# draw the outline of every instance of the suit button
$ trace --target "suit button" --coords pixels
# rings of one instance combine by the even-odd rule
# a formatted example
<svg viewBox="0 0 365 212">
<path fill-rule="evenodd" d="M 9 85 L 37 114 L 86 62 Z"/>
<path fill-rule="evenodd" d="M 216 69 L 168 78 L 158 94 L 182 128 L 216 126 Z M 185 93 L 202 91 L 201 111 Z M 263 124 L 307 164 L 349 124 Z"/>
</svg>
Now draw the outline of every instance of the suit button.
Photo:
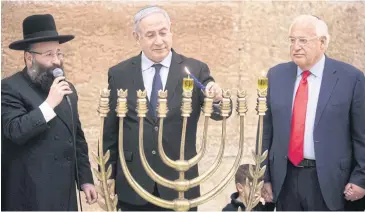
<svg viewBox="0 0 365 212">
<path fill-rule="evenodd" d="M 54 135 L 54 139 L 57 140 L 59 139 L 59 136 L 56 135 L 55 137 Z"/>
<path fill-rule="evenodd" d="M 158 127 L 156 126 L 155 125 L 154 129 L 157 133 L 158 130 Z"/>
<path fill-rule="evenodd" d="M 153 149 L 152 154 L 155 155 L 156 153 L 155 149 L 154 151 Z"/>
<path fill-rule="evenodd" d="M 70 143 L 72 143 L 72 139 L 70 137 L 69 142 Z"/>
<path fill-rule="evenodd" d="M 71 161 L 71 157 L 68 156 L 67 159 L 69 161 Z"/>
<path fill-rule="evenodd" d="M 56 156 L 54 156 L 54 160 L 58 160 L 58 157 Z"/>
</svg>

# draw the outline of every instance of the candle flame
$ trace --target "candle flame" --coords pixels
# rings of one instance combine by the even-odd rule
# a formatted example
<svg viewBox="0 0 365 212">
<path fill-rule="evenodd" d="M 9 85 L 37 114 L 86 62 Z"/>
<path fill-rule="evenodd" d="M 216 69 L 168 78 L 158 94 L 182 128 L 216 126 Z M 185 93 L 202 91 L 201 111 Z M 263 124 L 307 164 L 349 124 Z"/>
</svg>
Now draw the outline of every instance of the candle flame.
<svg viewBox="0 0 365 212">
<path fill-rule="evenodd" d="M 191 74 L 187 67 L 185 67 L 185 71 L 189 76 Z"/>
<path fill-rule="evenodd" d="M 266 77 L 266 71 L 262 71 L 261 74 L 262 77 Z"/>
</svg>

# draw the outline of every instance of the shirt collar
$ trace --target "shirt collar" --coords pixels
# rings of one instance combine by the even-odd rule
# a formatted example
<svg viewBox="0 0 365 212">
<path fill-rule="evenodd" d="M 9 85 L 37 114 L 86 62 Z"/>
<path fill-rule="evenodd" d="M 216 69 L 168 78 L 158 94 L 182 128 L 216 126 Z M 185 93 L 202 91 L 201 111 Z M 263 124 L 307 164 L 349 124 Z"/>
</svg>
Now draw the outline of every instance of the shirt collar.
<svg viewBox="0 0 365 212">
<path fill-rule="evenodd" d="M 142 69 L 142 72 L 148 70 L 151 66 L 155 64 L 155 63 L 146 56 L 142 50 L 142 55 L 141 57 L 142 61 L 141 65 Z M 159 63 L 165 67 L 169 68 L 171 64 L 172 54 L 171 50 L 169 53 L 169 54 Z"/>
<path fill-rule="evenodd" d="M 323 54 L 320 60 L 309 70 L 313 76 L 317 77 L 322 78 L 325 62 L 325 58 L 324 54 Z M 297 77 L 300 77 L 303 71 L 298 65 L 297 70 Z"/>
</svg>

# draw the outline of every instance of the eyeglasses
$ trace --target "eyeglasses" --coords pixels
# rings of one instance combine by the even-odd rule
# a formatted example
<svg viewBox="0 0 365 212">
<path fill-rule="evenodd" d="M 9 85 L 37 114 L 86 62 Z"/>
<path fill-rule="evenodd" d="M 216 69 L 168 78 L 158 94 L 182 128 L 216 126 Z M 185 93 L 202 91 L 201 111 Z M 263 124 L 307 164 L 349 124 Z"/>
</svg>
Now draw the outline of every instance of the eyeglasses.
<svg viewBox="0 0 365 212">
<path fill-rule="evenodd" d="M 301 37 L 298 38 L 294 37 L 289 37 L 289 42 L 291 45 L 295 45 L 296 41 L 298 41 L 298 45 L 303 46 L 307 44 L 308 44 L 309 41 L 313 40 L 318 38 L 318 36 L 314 36 L 314 37 L 307 38 Z"/>
<path fill-rule="evenodd" d="M 32 51 L 29 50 L 28 52 L 40 55 L 48 59 L 49 60 L 53 60 L 55 57 L 56 55 L 58 59 L 62 60 L 64 57 L 64 53 L 60 52 L 55 53 L 51 51 L 43 52 L 43 53 Z"/>
</svg>

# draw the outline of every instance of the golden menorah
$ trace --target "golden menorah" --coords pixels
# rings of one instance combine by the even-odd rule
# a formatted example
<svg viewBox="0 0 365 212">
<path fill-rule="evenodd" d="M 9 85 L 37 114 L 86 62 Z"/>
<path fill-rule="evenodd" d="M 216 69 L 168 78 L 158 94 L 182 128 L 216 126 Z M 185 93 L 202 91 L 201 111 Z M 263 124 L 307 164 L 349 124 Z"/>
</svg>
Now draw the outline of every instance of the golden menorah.
<svg viewBox="0 0 365 212">
<path fill-rule="evenodd" d="M 178 198 L 172 201 L 165 200 L 155 196 L 146 191 L 132 176 L 127 166 L 124 154 L 123 145 L 123 122 L 127 112 L 127 100 L 128 90 L 117 90 L 118 96 L 116 111 L 119 118 L 119 138 L 118 143 L 119 149 L 119 158 L 125 177 L 132 188 L 143 198 L 149 202 L 161 207 L 178 211 L 187 211 L 191 208 L 196 207 L 212 199 L 227 186 L 234 176 L 240 164 L 244 148 L 244 138 L 245 118 L 247 110 L 247 106 L 246 91 L 237 90 L 237 105 L 236 109 L 239 117 L 239 148 L 232 167 L 221 183 L 208 192 L 194 199 L 189 200 L 184 197 L 184 193 L 190 189 L 201 184 L 212 176 L 216 172 L 222 161 L 226 140 L 226 121 L 231 111 L 231 93 L 228 89 L 223 91 L 223 99 L 220 103 L 220 113 L 223 118 L 222 123 L 222 131 L 220 148 L 215 160 L 209 169 L 197 177 L 191 180 L 185 179 L 185 172 L 198 163 L 203 157 L 205 153 L 207 144 L 208 122 L 213 111 L 213 101 L 214 93 L 207 91 L 203 92 L 205 96 L 202 110 L 204 118 L 202 145 L 196 156 L 188 160 L 184 158 L 187 121 L 192 111 L 192 99 L 194 81 L 189 77 L 183 79 L 183 89 L 181 109 L 181 116 L 183 117 L 180 152 L 180 159 L 175 161 L 170 159 L 165 153 L 162 143 L 163 128 L 163 124 L 168 112 L 167 91 L 159 91 L 157 114 L 159 121 L 158 144 L 158 151 L 163 163 L 179 172 L 179 178 L 173 181 L 165 178 L 154 171 L 150 166 L 145 156 L 143 139 L 144 127 L 143 121 L 148 111 L 146 96 L 147 97 L 146 91 L 137 90 L 137 106 L 136 110 L 139 118 L 139 152 L 143 166 L 147 174 L 157 183 L 178 192 Z M 261 77 L 258 81 L 258 94 L 256 111 L 259 118 L 259 127 L 257 151 L 253 151 L 252 155 L 255 165 L 254 169 L 251 165 L 249 170 L 252 177 L 251 182 L 247 177 L 244 190 L 244 198 L 241 200 L 246 207 L 246 211 L 250 211 L 259 203 L 261 196 L 261 190 L 264 183 L 262 179 L 266 166 L 261 167 L 261 163 L 267 158 L 267 150 L 262 155 L 263 117 L 267 109 L 266 100 L 268 81 L 266 77 Z M 101 208 L 107 211 L 115 211 L 117 205 L 118 199 L 117 195 L 114 195 L 115 182 L 110 177 L 113 169 L 110 164 L 106 171 L 105 165 L 109 159 L 110 155 L 109 149 L 104 155 L 103 150 L 102 134 L 104 126 L 104 119 L 107 115 L 109 111 L 109 90 L 105 89 L 101 92 L 98 111 L 101 118 L 100 121 L 100 136 L 98 144 L 99 149 L 98 156 L 93 153 L 93 159 L 99 165 L 99 170 L 94 169 L 95 174 L 100 183 L 97 187 L 97 191 L 101 197 L 98 202 Z"/>
</svg>

